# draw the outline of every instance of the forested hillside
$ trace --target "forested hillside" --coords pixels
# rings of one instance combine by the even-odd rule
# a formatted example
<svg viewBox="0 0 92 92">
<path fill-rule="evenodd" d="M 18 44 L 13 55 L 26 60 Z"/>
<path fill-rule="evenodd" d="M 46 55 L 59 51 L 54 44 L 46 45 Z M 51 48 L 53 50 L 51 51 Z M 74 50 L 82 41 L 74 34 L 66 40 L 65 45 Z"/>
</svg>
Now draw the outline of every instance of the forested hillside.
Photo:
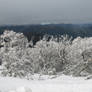
<svg viewBox="0 0 92 92">
<path fill-rule="evenodd" d="M 53 36 L 58 35 L 56 36 L 61 35 L 65 35 L 66 34 L 70 36 L 71 37 L 72 36 L 74 38 L 79 37 L 77 36 L 84 37 L 92 37 L 92 24 L 82 24 L 84 25 L 80 24 L 81 25 L 73 24 L 56 24 L 42 25 L 38 24 L 40 25 L 28 25 L 14 26 L 0 26 L 0 34 L 2 34 L 4 30 L 14 30 L 16 32 L 20 32 L 24 33 L 25 37 L 26 35 L 29 41 L 32 40 L 30 39 L 34 40 L 34 43 L 40 39 L 44 37 L 42 36 L 46 34 L 51 35 L 55 35 Z"/>
</svg>

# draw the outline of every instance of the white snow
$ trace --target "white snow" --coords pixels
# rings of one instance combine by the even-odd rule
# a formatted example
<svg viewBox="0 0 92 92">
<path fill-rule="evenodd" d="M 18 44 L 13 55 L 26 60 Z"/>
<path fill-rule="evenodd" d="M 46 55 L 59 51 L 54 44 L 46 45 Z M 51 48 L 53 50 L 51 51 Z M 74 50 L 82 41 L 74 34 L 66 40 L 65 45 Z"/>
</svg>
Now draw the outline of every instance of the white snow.
<svg viewBox="0 0 92 92">
<path fill-rule="evenodd" d="M 85 80 L 85 78 L 81 77 L 83 78 L 77 77 L 77 78 L 69 76 L 60 76 L 58 77 L 53 79 L 39 80 L 32 80 L 20 79 L 16 78 L 4 77 L 0 77 L 0 88 L 1 92 L 92 92 L 92 82 L 91 78 L 90 80 Z"/>
<path fill-rule="evenodd" d="M 26 87 L 20 87 L 14 90 L 10 90 L 9 92 L 32 92 L 32 90 L 30 88 Z"/>
</svg>

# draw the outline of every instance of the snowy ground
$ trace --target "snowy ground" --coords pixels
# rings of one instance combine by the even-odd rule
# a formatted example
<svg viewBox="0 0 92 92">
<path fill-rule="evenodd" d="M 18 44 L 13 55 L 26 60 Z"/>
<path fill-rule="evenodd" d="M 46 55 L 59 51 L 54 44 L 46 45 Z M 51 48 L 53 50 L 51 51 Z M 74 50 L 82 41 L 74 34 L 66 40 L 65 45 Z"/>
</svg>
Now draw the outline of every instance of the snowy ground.
<svg viewBox="0 0 92 92">
<path fill-rule="evenodd" d="M 92 80 L 85 80 L 85 78 L 76 78 L 69 76 L 60 76 L 58 77 L 53 79 L 39 80 L 35 80 L 37 79 L 33 80 L 20 79 L 16 78 L 2 77 L 0 77 L 0 88 L 1 92 L 31 92 L 32 89 L 32 92 L 92 92 Z"/>
</svg>

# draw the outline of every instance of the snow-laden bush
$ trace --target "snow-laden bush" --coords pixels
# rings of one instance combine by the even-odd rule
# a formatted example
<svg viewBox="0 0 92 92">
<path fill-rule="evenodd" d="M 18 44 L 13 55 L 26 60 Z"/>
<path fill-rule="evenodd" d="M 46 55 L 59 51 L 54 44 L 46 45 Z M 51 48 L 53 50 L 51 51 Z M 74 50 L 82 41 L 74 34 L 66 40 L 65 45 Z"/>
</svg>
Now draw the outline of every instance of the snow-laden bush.
<svg viewBox="0 0 92 92">
<path fill-rule="evenodd" d="M 81 38 L 79 37 L 73 40 L 69 50 L 68 56 L 69 58 L 69 62 L 68 60 L 69 63 L 64 71 L 65 74 L 70 74 L 76 76 L 87 76 L 88 74 L 92 74 L 92 73 L 88 71 L 92 71 L 90 68 L 89 70 L 88 63 L 87 61 L 90 59 L 91 61 L 89 62 L 92 62 L 91 58 L 92 60 L 92 58 L 89 57 L 88 54 L 85 54 L 84 56 L 85 51 L 89 53 L 88 51 L 90 50 L 90 52 L 92 52 L 91 50 L 92 48 L 92 37 L 86 38 Z M 91 55 L 92 55 L 92 54 L 89 54 Z M 86 61 L 85 59 L 86 57 Z"/>
<path fill-rule="evenodd" d="M 28 47 L 28 43 L 29 44 L 26 38 L 22 33 L 16 33 L 12 31 L 5 31 L 3 35 L 1 35 L 2 40 L 3 44 L 3 46 L 0 50 L 1 50 L 1 54 L 3 63 L 3 68 L 2 74 L 5 76 L 15 76 L 23 77 L 28 76 L 34 73 L 38 73 L 51 74 L 56 74 L 56 72 L 63 71 L 64 68 L 67 63 L 68 58 L 67 55 L 67 50 L 70 45 L 71 41 L 72 40 L 68 39 L 68 36 L 62 36 L 57 39 L 58 38 L 51 37 L 49 41 L 48 42 L 46 37 L 45 36 L 42 40 L 38 41 L 34 47 L 35 48 L 32 48 Z"/>
<path fill-rule="evenodd" d="M 57 38 L 52 38 L 48 41 L 47 42 L 45 38 L 44 38 L 38 42 L 37 43 L 35 47 L 39 49 L 40 49 L 40 55 L 39 53 L 40 58 L 39 62 L 40 62 L 39 68 L 40 67 L 42 72 L 48 74 L 52 71 L 54 72 L 51 74 L 55 74 L 57 72 L 63 71 L 64 68 L 67 63 L 68 58 L 67 55 L 68 54 L 67 50 L 71 43 L 71 40 L 67 38 L 69 37 L 67 36 L 63 36 L 59 38 L 59 41 L 57 41 Z"/>
<path fill-rule="evenodd" d="M 30 73 L 32 73 L 32 69 L 31 65 L 32 67 L 31 63 L 32 64 L 30 59 L 26 57 L 28 57 L 27 53 L 28 43 L 28 42 L 27 38 L 21 33 L 16 33 L 12 31 L 5 31 L 3 35 L 1 35 L 2 40 L 3 44 L 3 46 L 0 50 L 0 55 L 2 56 L 2 60 L 3 64 L 2 63 L 3 69 L 2 74 L 5 76 L 12 76 L 16 77 L 17 76 L 22 77 L 26 76 Z"/>
<path fill-rule="evenodd" d="M 76 76 L 86 76 L 90 74 L 92 74 L 91 61 L 92 63 L 92 37 L 88 38 L 81 38 L 79 37 L 73 40 L 66 35 L 66 36 L 55 37 L 46 35 L 43 39 L 37 42 L 35 46 L 34 47 L 32 41 L 28 42 L 27 38 L 21 33 L 17 33 L 12 31 L 5 31 L 3 35 L 0 36 L 0 62 L 2 62 L 2 66 L 3 66 L 2 72 L 1 72 L 3 76 L 8 76 L 21 77 L 25 77 L 29 79 L 32 74 L 37 73 L 44 74 L 48 74 L 50 75 L 55 74 L 59 72 L 62 72 L 60 73 Z M 31 47 L 29 46 L 30 44 L 31 46 Z M 89 62 L 90 60 L 90 64 Z"/>
</svg>

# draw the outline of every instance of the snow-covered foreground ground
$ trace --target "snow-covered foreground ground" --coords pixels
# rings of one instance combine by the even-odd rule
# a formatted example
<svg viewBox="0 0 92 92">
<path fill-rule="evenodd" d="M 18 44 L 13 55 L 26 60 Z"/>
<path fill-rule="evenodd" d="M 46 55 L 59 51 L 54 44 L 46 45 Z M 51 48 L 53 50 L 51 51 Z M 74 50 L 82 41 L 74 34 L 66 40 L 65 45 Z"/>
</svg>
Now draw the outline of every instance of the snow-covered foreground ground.
<svg viewBox="0 0 92 92">
<path fill-rule="evenodd" d="M 39 80 L 30 80 L 22 79 L 14 78 L 4 77 L 0 77 L 0 91 L 3 92 L 25 92 L 26 89 L 26 92 L 31 92 L 32 89 L 32 92 L 92 92 L 92 80 L 85 80 L 85 78 L 74 78 L 70 76 L 60 76 L 58 77 L 53 79 Z"/>
</svg>

